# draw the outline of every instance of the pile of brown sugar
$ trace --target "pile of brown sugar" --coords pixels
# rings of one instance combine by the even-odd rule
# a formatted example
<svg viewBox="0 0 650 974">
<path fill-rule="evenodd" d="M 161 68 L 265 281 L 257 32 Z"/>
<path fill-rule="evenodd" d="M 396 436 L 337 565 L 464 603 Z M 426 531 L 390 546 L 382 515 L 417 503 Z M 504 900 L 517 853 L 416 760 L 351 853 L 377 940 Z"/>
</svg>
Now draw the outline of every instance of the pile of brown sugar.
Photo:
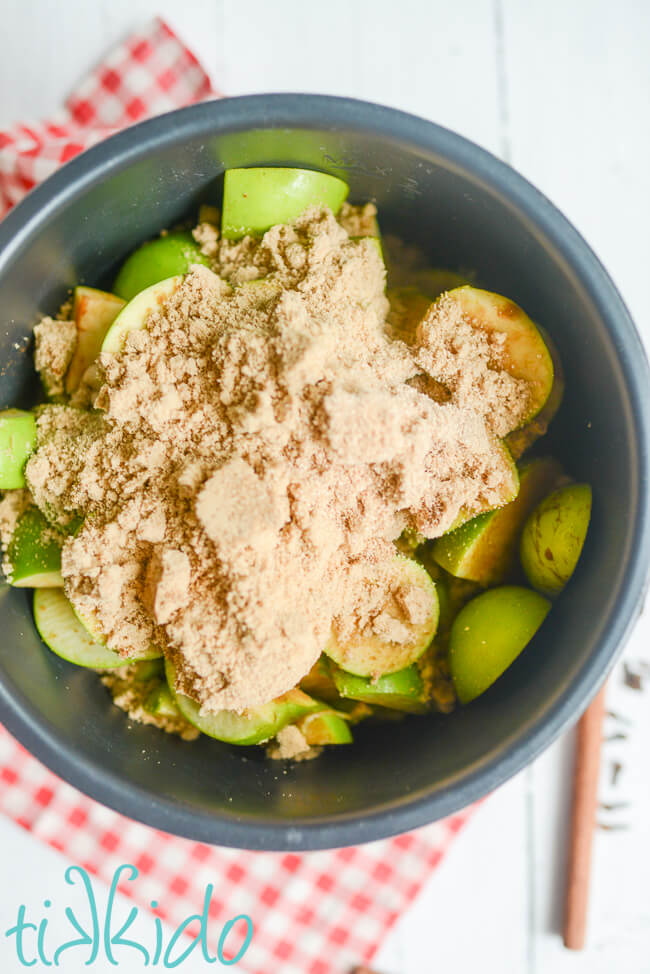
<svg viewBox="0 0 650 974">
<path fill-rule="evenodd" d="M 119 355 L 102 354 L 98 376 L 67 406 L 47 406 L 40 414 L 38 448 L 25 469 L 34 498 L 61 526 L 83 517 L 82 527 L 64 543 L 62 565 L 66 593 L 82 616 L 93 617 L 112 649 L 132 657 L 156 643 L 176 664 L 180 688 L 210 710 L 252 708 L 294 687 L 321 654 L 341 605 L 362 617 L 366 600 L 363 569 L 395 556 L 394 541 L 407 529 L 435 538 L 459 517 L 498 503 L 516 475 L 494 435 L 524 407 L 526 394 L 499 366 L 498 346 L 487 351 L 468 329 L 457 346 L 450 339 L 444 309 L 426 323 L 413 347 L 388 337 L 384 266 L 371 239 L 353 239 L 328 210 L 310 209 L 294 225 L 273 227 L 259 240 L 221 241 L 215 228 L 197 230 L 214 268 L 195 266 L 165 305 L 150 316 L 144 329 L 130 333 Z M 426 378 L 449 384 L 444 403 L 426 395 Z M 468 395 L 471 387 L 507 393 L 502 407 L 500 398 Z M 418 611 L 407 591 L 400 600 L 406 614 Z"/>
</svg>

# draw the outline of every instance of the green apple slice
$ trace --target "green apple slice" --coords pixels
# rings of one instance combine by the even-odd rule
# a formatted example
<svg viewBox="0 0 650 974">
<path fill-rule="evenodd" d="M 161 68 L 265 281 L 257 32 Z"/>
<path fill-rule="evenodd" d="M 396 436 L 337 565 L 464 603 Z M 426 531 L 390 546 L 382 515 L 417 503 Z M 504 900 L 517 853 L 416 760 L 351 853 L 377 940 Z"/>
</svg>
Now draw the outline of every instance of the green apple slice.
<svg viewBox="0 0 650 974">
<path fill-rule="evenodd" d="M 353 742 L 353 738 L 348 721 L 334 711 L 327 710 L 308 715 L 297 721 L 296 725 L 301 732 L 310 747 L 345 744 Z"/>
<path fill-rule="evenodd" d="M 183 280 L 182 276 L 178 275 L 156 283 L 142 291 L 127 304 L 117 316 L 106 334 L 101 347 L 101 352 L 108 353 L 115 355 L 119 354 L 129 333 L 144 328 L 149 315 L 163 305 L 177 289 Z"/>
<path fill-rule="evenodd" d="M 467 285 L 447 292 L 445 297 L 457 303 L 464 318 L 475 328 L 492 333 L 502 333 L 505 337 L 502 353 L 503 366 L 510 375 L 525 382 L 529 392 L 528 410 L 520 426 L 529 421 L 538 414 L 548 399 L 553 385 L 554 375 L 552 358 L 537 327 L 519 306 L 504 296 Z"/>
<path fill-rule="evenodd" d="M 398 642 L 386 637 L 365 631 L 357 631 L 343 639 L 339 636 L 340 628 L 335 620 L 325 652 L 339 666 L 348 672 L 362 677 L 377 676 L 402 670 L 419 658 L 432 641 L 437 628 L 439 608 L 435 584 L 421 564 L 398 554 L 390 562 L 387 572 L 385 562 L 378 566 L 376 579 L 371 566 L 364 580 L 367 586 L 371 587 L 376 609 L 374 615 L 398 620 L 407 634 L 403 641 Z"/>
<path fill-rule="evenodd" d="M 557 413 L 563 400 L 565 385 L 564 372 L 557 347 L 546 330 L 538 325 L 539 330 L 551 356 L 554 371 L 553 384 L 548 398 L 541 410 L 532 420 L 519 429 L 513 431 L 506 436 L 505 441 L 511 453 L 515 459 L 519 459 L 539 438 L 545 435 L 551 422 Z"/>
<path fill-rule="evenodd" d="M 323 654 L 304 678 L 300 681 L 299 688 L 310 696 L 323 701 L 337 712 L 341 712 L 349 723 L 354 724 L 358 722 L 371 714 L 370 708 L 363 703 L 342 698 L 337 689 L 331 674 L 332 665 L 327 657 Z"/>
<path fill-rule="evenodd" d="M 157 681 L 160 686 L 167 686 L 166 682 L 164 668 L 164 658 L 160 656 L 154 658 L 142 660 L 142 659 L 135 660 L 131 665 L 130 677 L 137 682 L 148 682 L 153 680 Z"/>
<path fill-rule="evenodd" d="M 341 697 L 402 712 L 419 714 L 428 712 L 430 708 L 424 682 L 416 665 L 412 665 L 400 671 L 382 676 L 378 680 L 373 680 L 348 673 L 339 668 L 332 667 L 332 678 Z"/>
<path fill-rule="evenodd" d="M 63 588 L 63 582 L 61 574 L 61 538 L 37 508 L 31 506 L 19 518 L 8 546 L 7 558 L 11 568 L 10 584 L 15 587 L 50 588 Z"/>
<path fill-rule="evenodd" d="M 166 279 L 187 273 L 191 265 L 196 263 L 209 265 L 209 260 L 201 251 L 200 247 L 188 230 L 180 232 L 170 232 L 143 244 L 129 256 L 119 271 L 114 284 L 114 291 L 121 298 L 129 302 L 142 291 Z"/>
<path fill-rule="evenodd" d="M 390 309 L 387 319 L 391 337 L 401 340 L 410 345 L 414 343 L 416 337 L 417 327 L 431 305 L 431 299 L 418 288 L 410 286 L 392 288 L 387 291 Z"/>
<path fill-rule="evenodd" d="M 301 680 L 299 685 L 300 689 L 310 696 L 323 700 L 335 706 L 339 698 L 339 695 L 331 675 L 329 662 L 324 654 L 316 662 L 311 669 Z"/>
<path fill-rule="evenodd" d="M 92 639 L 76 617 L 68 600 L 60 589 L 40 588 L 35 590 L 33 606 L 35 624 L 42 639 L 55 654 L 74 664 L 95 669 L 108 669 L 123 666 L 130 662 Z"/>
<path fill-rule="evenodd" d="M 237 239 L 247 235 L 261 235 L 274 225 L 290 223 L 295 220 L 311 205 L 328 206 L 336 215 L 348 192 L 348 185 L 338 178 L 322 172 L 301 169 L 273 168 L 244 168 L 227 170 L 225 174 L 222 213 L 222 236 L 229 239 Z"/>
<path fill-rule="evenodd" d="M 448 633 L 455 617 L 462 606 L 473 597 L 481 591 L 477 583 L 454 576 L 442 568 L 434 559 L 433 552 L 436 542 L 428 541 L 415 552 L 415 559 L 420 562 L 431 576 L 435 577 L 439 606 L 439 618 L 436 636 L 431 648 L 435 649 L 440 644 L 440 639 Z"/>
<path fill-rule="evenodd" d="M 470 512 L 465 509 L 461 510 L 453 525 L 443 537 L 455 531 L 462 525 L 482 515 L 501 508 L 515 500 L 519 492 L 519 472 L 516 464 L 504 442 L 495 440 L 502 454 L 504 464 L 510 468 L 511 478 L 504 478 L 502 492 L 497 506 L 490 506 L 484 503 L 477 509 Z"/>
<path fill-rule="evenodd" d="M 526 518 L 548 491 L 557 484 L 562 476 L 562 469 L 559 463 L 551 458 L 539 458 L 521 466 L 519 473 L 519 492 L 516 498 L 508 504 L 494 511 L 480 515 L 433 542 L 432 555 L 436 562 L 452 575 L 487 586 L 500 583 L 511 573 L 516 564 L 518 541 Z"/>
<path fill-rule="evenodd" d="M 78 621 L 93 641 L 108 648 L 110 652 L 117 654 L 115 650 L 110 649 L 107 645 L 107 638 L 94 612 L 89 610 L 82 611 L 76 606 L 72 604 L 73 611 Z M 136 662 L 158 660 L 163 656 L 161 650 L 152 645 L 147 652 L 141 654 L 136 657 L 125 659 L 121 657 L 125 662 Z"/>
<path fill-rule="evenodd" d="M 75 391 L 88 367 L 94 363 L 98 357 L 107 332 L 117 316 L 127 303 L 121 298 L 107 292 L 84 286 L 77 286 L 74 291 L 72 312 L 77 331 L 77 341 L 74 353 L 65 377 L 65 390 L 69 394 Z"/>
<path fill-rule="evenodd" d="M 37 434 L 35 417 L 33 413 L 17 409 L 8 409 L 0 411 L 0 490 L 23 488 L 25 486 L 24 469 L 25 463 L 35 448 Z"/>
<path fill-rule="evenodd" d="M 451 628 L 449 651 L 449 664 L 456 692 L 461 703 L 468 703 L 486 690 L 508 668 L 534 636 L 547 615 L 551 604 L 549 600 L 527 588 L 516 586 L 504 586 L 488 590 L 470 601 L 458 614 Z"/>
<path fill-rule="evenodd" d="M 146 711 L 154 716 L 177 719 L 183 717 L 176 703 L 173 695 L 166 682 L 159 682 L 149 693 L 144 702 L 143 706 Z"/>
<path fill-rule="evenodd" d="M 168 660 L 166 666 L 167 681 L 182 716 L 204 734 L 224 742 L 243 746 L 263 743 L 276 735 L 278 731 L 288 724 L 309 713 L 324 709 L 322 703 L 314 700 L 299 689 L 294 689 L 272 701 L 257 708 L 240 713 L 227 710 L 202 714 L 198 703 L 176 689 L 176 677 L 174 665 Z"/>
<path fill-rule="evenodd" d="M 572 484 L 554 491 L 538 505 L 527 520 L 521 538 L 520 553 L 523 570 L 533 587 L 547 595 L 556 595 L 562 590 L 574 571 L 581 554 L 590 521 L 592 500 L 591 486 L 585 484 Z"/>
</svg>

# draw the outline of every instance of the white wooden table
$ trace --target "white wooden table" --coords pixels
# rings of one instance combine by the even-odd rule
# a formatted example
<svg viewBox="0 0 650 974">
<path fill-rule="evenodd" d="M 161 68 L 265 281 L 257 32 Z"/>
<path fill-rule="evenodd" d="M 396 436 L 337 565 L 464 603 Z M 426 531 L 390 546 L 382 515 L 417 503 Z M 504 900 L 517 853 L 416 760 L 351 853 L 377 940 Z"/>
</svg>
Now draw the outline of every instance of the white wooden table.
<svg viewBox="0 0 650 974">
<path fill-rule="evenodd" d="M 586 237 L 612 273 L 649 344 L 648 271 L 650 264 L 650 3 L 646 0 L 451 0 L 330 0 L 320 5 L 306 0 L 149 0 L 4 0 L 2 55 L 0 59 L 0 123 L 49 114 L 90 64 L 133 26 L 159 12 L 184 36 L 226 94 L 292 90 L 349 95 L 384 103 L 426 116 L 458 131 L 510 161 L 565 211 Z M 601 797 L 607 803 L 629 801 L 629 807 L 600 810 L 605 829 L 597 834 L 589 947 L 580 956 L 563 951 L 559 938 L 572 749 L 570 736 L 555 744 L 535 765 L 508 783 L 483 806 L 418 900 L 388 938 L 375 964 L 387 974 L 428 974 L 433 971 L 532 974 L 643 974 L 650 971 L 650 774 L 645 746 L 650 740 L 647 696 L 623 688 L 617 671 L 610 707 L 627 714 L 626 737 L 606 744 Z M 63 889 L 63 859 L 8 822 L 0 819 L 1 876 L 0 889 L 0 932 L 12 922 L 19 901 L 34 905 Z M 650 622 L 644 617 L 626 650 L 628 658 L 648 657 Z M 0 970 L 14 970 L 6 944 L 0 936 Z M 615 790 L 610 781 L 614 761 L 624 765 Z M 619 733 L 622 727 L 608 717 L 607 734 Z"/>
</svg>

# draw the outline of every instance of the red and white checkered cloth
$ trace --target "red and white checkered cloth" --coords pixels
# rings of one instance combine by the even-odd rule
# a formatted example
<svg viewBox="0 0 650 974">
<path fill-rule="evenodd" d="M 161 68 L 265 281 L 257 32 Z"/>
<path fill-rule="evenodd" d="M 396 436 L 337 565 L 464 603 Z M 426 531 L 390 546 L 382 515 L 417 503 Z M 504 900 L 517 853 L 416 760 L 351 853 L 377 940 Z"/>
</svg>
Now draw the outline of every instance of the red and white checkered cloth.
<svg viewBox="0 0 650 974">
<path fill-rule="evenodd" d="M 140 874 L 136 882 L 123 884 L 120 889 L 147 909 L 152 899 L 161 904 L 155 912 L 176 926 L 192 911 L 201 912 L 206 884 L 213 883 L 216 891 L 209 911 L 217 940 L 222 924 L 238 913 L 249 914 L 256 928 L 251 945 L 237 968 L 246 974 L 343 974 L 354 964 L 370 961 L 389 928 L 416 895 L 469 815 L 469 810 L 416 832 L 357 848 L 302 854 L 251 853 L 206 846 L 162 833 L 128 820 L 95 802 L 54 776 L 0 728 L 0 810 L 73 861 L 109 883 L 119 864 L 135 863 Z M 62 163 L 115 130 L 146 117 L 217 95 L 204 69 L 164 22 L 157 20 L 114 50 L 71 96 L 57 120 L 28 125 L 18 124 L 0 134 L 0 216 Z"/>
</svg>

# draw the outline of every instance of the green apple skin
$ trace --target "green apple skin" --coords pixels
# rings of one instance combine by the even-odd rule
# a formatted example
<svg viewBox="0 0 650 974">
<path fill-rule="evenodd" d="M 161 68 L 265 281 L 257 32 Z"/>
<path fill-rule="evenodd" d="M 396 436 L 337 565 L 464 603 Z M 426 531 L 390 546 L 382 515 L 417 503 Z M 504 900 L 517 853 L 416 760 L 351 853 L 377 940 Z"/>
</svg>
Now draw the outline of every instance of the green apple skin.
<svg viewBox="0 0 650 974">
<path fill-rule="evenodd" d="M 369 704 L 410 713 L 427 713 L 430 708 L 426 696 L 424 682 L 416 666 L 412 665 L 395 673 L 385 675 L 376 680 L 356 676 L 346 672 L 339 668 L 332 666 L 332 678 L 341 697 L 357 700 Z"/>
<path fill-rule="evenodd" d="M 553 458 L 538 458 L 521 465 L 519 472 L 519 491 L 515 499 L 502 507 L 474 518 L 456 529 L 433 542 L 432 555 L 438 564 L 452 575 L 487 586 L 499 584 L 512 574 L 516 565 L 519 540 L 526 518 L 547 492 L 559 483 L 563 475 L 561 465 Z"/>
<path fill-rule="evenodd" d="M 161 681 L 154 686 L 147 696 L 143 705 L 145 710 L 153 715 L 161 717 L 177 719 L 182 717 L 181 713 L 176 704 L 171 691 L 166 683 Z"/>
<path fill-rule="evenodd" d="M 550 601 L 538 593 L 520 586 L 504 586 L 488 590 L 465 605 L 456 618 L 451 629 L 449 651 L 449 663 L 452 677 L 459 701 L 465 705 L 476 698 L 495 682 L 517 657 L 539 629 L 551 606 Z"/>
<path fill-rule="evenodd" d="M 23 488 L 25 486 L 24 469 L 25 463 L 36 446 L 36 421 L 33 413 L 17 409 L 7 409 L 0 412 L 0 490 Z"/>
<path fill-rule="evenodd" d="M 134 680 L 140 682 L 147 682 L 153 680 L 160 682 L 165 682 L 164 659 L 162 657 L 140 660 L 131 664 L 132 668 L 131 673 Z"/>
<path fill-rule="evenodd" d="M 61 542 L 54 535 L 51 527 L 41 512 L 36 507 L 29 508 L 20 516 L 8 547 L 7 557 L 12 567 L 11 584 L 16 587 L 60 588 L 64 585 L 60 572 L 61 566 Z"/>
<path fill-rule="evenodd" d="M 190 232 L 171 232 L 143 244 L 127 258 L 117 275 L 114 286 L 114 292 L 120 298 L 128 302 L 145 289 L 168 278 L 187 273 L 191 265 L 196 263 L 208 265 L 209 260 L 202 252 Z"/>
<path fill-rule="evenodd" d="M 574 571 L 581 554 L 590 521 L 592 501 L 591 487 L 586 484 L 571 484 L 553 492 L 538 505 L 527 520 L 521 537 L 520 552 L 522 566 L 529 581 L 538 591 L 551 596 L 557 595 L 564 587 Z"/>
<path fill-rule="evenodd" d="M 330 710 L 326 710 L 315 714 L 304 717 L 297 721 L 297 726 L 311 747 L 330 745 L 337 745 L 351 743 L 353 739 L 348 722 L 342 715 Z"/>
<path fill-rule="evenodd" d="M 130 661 L 119 656 L 93 640 L 77 619 L 68 600 L 61 589 L 49 588 L 37 588 L 34 593 L 33 609 L 36 627 L 41 637 L 50 650 L 67 661 L 80 666 L 95 669 L 106 669 L 126 666 Z"/>
<path fill-rule="evenodd" d="M 228 239 L 237 239 L 247 235 L 260 236 L 273 225 L 290 223 L 295 220 L 311 205 L 328 206 L 336 215 L 348 193 L 348 185 L 338 178 L 318 171 L 299 169 L 270 167 L 266 168 L 229 169 L 225 172 L 222 214 L 222 236 Z"/>
<path fill-rule="evenodd" d="M 484 511 L 476 510 L 468 512 L 466 508 L 462 508 L 454 522 L 442 538 L 454 532 L 463 525 L 493 511 L 502 509 L 506 505 L 511 503 L 517 496 L 519 492 L 519 474 L 517 466 L 504 441 L 495 438 L 494 442 L 501 451 L 504 463 L 510 468 L 510 476 L 503 487 L 503 492 L 497 507 L 488 507 Z"/>
<path fill-rule="evenodd" d="M 331 676 L 330 665 L 326 655 L 321 655 L 312 668 L 301 680 L 299 686 L 302 691 L 311 696 L 326 702 L 335 708 L 340 699 L 337 689 Z"/>
<path fill-rule="evenodd" d="M 71 603 L 72 610 L 77 620 L 94 642 L 114 652 L 107 647 L 106 636 L 102 630 L 94 612 L 82 612 Z M 163 655 L 160 649 L 152 643 L 148 650 L 136 658 L 123 659 L 123 663 L 138 663 L 138 671 L 134 675 L 136 679 L 150 679 L 149 662 L 155 663 L 156 670 L 159 666 Z"/>
<path fill-rule="evenodd" d="M 176 672 L 173 664 L 166 659 L 165 670 L 168 684 L 176 705 L 184 718 L 204 734 L 227 743 L 242 746 L 255 745 L 266 741 L 275 736 L 280 729 L 308 714 L 327 709 L 322 703 L 314 700 L 298 689 L 294 689 L 268 703 L 240 714 L 233 711 L 224 710 L 202 714 L 199 704 L 176 688 Z"/>
</svg>

